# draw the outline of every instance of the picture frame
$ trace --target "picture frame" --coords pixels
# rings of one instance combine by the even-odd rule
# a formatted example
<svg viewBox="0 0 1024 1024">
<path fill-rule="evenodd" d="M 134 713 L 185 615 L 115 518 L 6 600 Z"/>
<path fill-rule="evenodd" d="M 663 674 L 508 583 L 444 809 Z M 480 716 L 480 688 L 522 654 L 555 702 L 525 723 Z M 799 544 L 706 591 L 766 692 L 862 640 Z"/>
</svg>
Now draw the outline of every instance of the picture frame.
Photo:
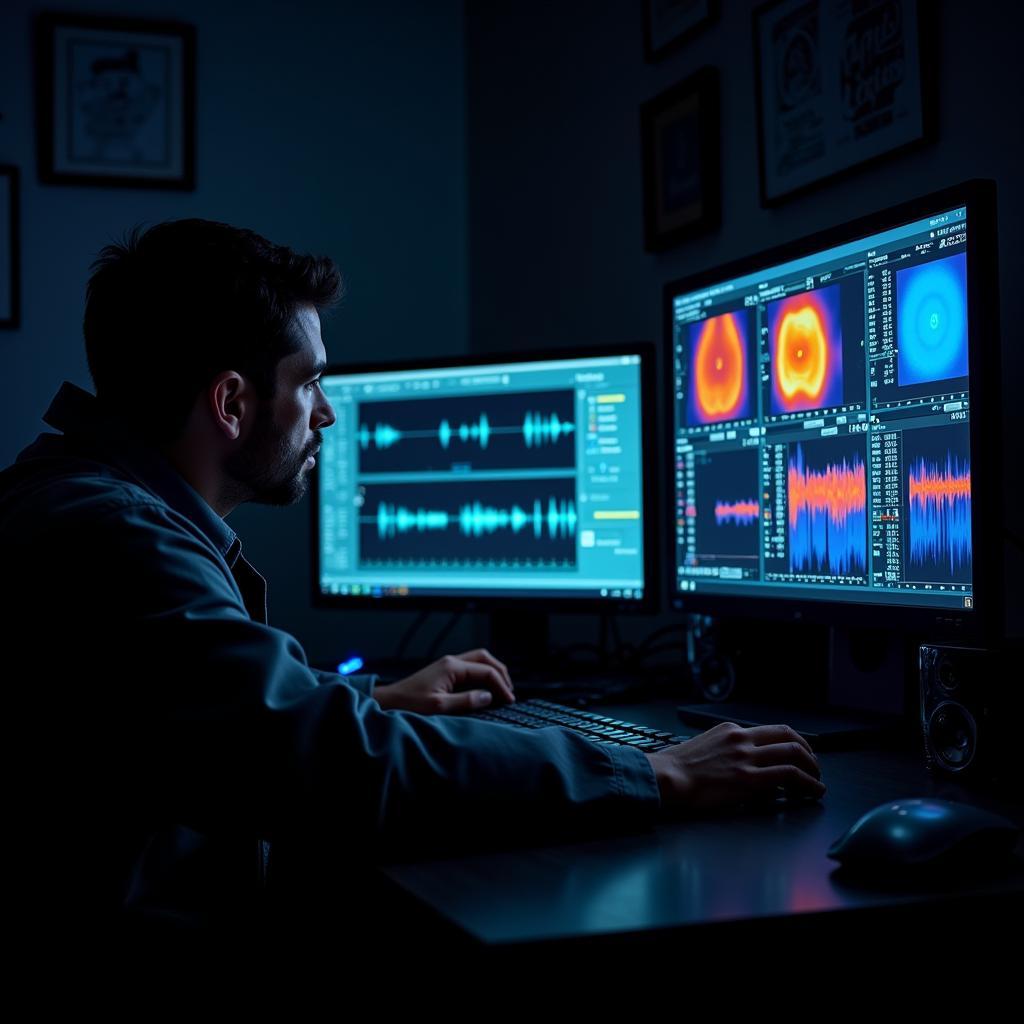
<svg viewBox="0 0 1024 1024">
<path fill-rule="evenodd" d="M 643 7 L 644 27 L 644 48 L 645 58 L 648 63 L 653 63 L 680 49 L 702 30 L 718 18 L 719 10 L 719 0 L 644 0 Z"/>
<path fill-rule="evenodd" d="M 720 224 L 720 88 L 717 68 L 707 66 L 641 105 L 641 137 L 643 172 L 645 248 L 649 251 L 662 251 L 688 238 Z"/>
<path fill-rule="evenodd" d="M 877 0 L 854 8 L 848 0 L 770 0 L 752 11 L 761 206 L 769 207 L 853 171 L 872 160 L 927 143 L 935 136 L 934 10 L 916 0 Z"/>
<path fill-rule="evenodd" d="M 0 165 L 0 328 L 13 329 L 20 326 L 20 250 L 19 169 L 12 165 Z"/>
<path fill-rule="evenodd" d="M 37 137 L 39 178 L 43 183 L 191 190 L 195 187 L 195 62 L 196 32 L 194 26 L 179 22 L 45 12 L 36 20 Z"/>
</svg>

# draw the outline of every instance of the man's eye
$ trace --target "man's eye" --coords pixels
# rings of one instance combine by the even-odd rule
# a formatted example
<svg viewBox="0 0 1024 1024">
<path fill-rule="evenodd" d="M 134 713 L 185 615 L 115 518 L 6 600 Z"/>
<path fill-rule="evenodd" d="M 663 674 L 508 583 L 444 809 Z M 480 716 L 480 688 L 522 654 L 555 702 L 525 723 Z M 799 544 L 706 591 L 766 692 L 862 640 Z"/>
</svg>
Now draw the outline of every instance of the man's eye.
<svg viewBox="0 0 1024 1024">
<path fill-rule="evenodd" d="M 305 385 L 306 390 L 311 390 L 315 387 L 320 385 L 320 377 L 310 382 Z"/>
</svg>

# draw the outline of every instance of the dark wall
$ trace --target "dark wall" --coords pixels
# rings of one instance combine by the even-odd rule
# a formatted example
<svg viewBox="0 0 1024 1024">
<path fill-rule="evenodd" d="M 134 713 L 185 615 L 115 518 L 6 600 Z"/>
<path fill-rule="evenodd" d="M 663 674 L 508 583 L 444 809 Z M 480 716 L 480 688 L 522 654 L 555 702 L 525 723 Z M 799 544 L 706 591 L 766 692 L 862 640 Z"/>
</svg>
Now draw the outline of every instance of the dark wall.
<svg viewBox="0 0 1024 1024">
<path fill-rule="evenodd" d="M 922 2 L 937 17 L 937 141 L 915 151 L 881 157 L 844 178 L 769 210 L 759 203 L 751 0 L 723 0 L 721 18 L 674 55 L 652 65 L 644 62 L 641 2 L 549 4 L 469 1 L 466 26 L 469 172 L 470 333 L 472 348 L 493 350 L 635 338 L 662 339 L 661 288 L 668 281 L 973 177 L 994 177 L 999 191 L 1005 477 L 1010 489 L 1006 514 L 1019 525 L 1021 445 L 1024 405 L 1017 396 L 1024 363 L 1019 325 L 1024 317 L 1024 259 L 1015 234 L 1024 217 L 1021 98 L 1024 93 L 1021 15 L 996 0 Z M 722 227 L 657 256 L 644 252 L 638 105 L 706 64 L 719 68 L 722 96 Z M 1006 547 L 1009 579 L 1024 574 L 1020 550 Z M 1022 601 L 1011 585 L 1011 628 L 1020 632 Z"/>
<path fill-rule="evenodd" d="M 43 426 L 38 418 L 62 379 L 89 386 L 79 328 L 88 265 L 99 247 L 133 223 L 201 215 L 249 226 L 284 244 L 333 255 L 348 277 L 348 297 L 324 326 L 329 357 L 372 352 L 407 355 L 661 336 L 660 291 L 665 281 L 971 176 L 992 176 L 1000 185 L 1002 307 L 1007 480 L 1016 480 L 1024 407 L 1013 399 L 1020 374 L 1021 257 L 1012 237 L 1024 204 L 1013 175 L 1022 167 L 1020 32 L 996 0 L 927 3 L 939 13 L 938 141 L 919 151 L 882 159 L 819 191 L 766 211 L 758 203 L 750 0 L 722 0 L 722 19 L 675 55 L 651 66 L 643 61 L 640 0 L 601 3 L 477 2 L 402 0 L 396 4 L 254 1 L 248 4 L 144 1 L 103 5 L 67 0 L 60 9 L 187 20 L 198 27 L 197 189 L 191 193 L 39 185 L 35 172 L 30 25 L 41 4 L 9 0 L 0 11 L 0 160 L 22 168 L 23 323 L 19 331 L 0 331 L 0 462 L 7 463 Z M 718 66 L 722 82 L 723 223 L 720 229 L 657 257 L 643 252 L 638 104 L 705 64 Z M 271 583 L 271 619 L 300 637 L 316 660 L 346 650 L 355 636 L 363 650 L 387 652 L 410 616 L 313 612 L 309 605 L 308 502 L 290 509 L 242 508 L 229 520 Z M 1024 575 L 1020 553 L 1007 548 L 1009 572 Z"/>
<path fill-rule="evenodd" d="M 64 378 L 90 388 L 80 328 L 88 266 L 100 247 L 135 223 L 201 216 L 247 226 L 280 243 L 333 256 L 347 278 L 347 298 L 323 326 L 329 359 L 463 350 L 467 343 L 467 319 L 463 13 L 460 0 L 401 0 L 381 6 L 363 2 L 158 0 L 101 3 L 66 0 L 46 8 L 188 21 L 197 27 L 197 188 L 192 192 L 41 185 L 36 176 L 31 47 L 31 16 L 44 5 L 7 0 L 0 8 L 0 161 L 21 166 L 23 309 L 21 329 L 0 332 L 0 464 L 6 464 L 43 428 L 40 415 Z M 327 658 L 351 636 L 386 647 L 393 629 L 405 622 L 360 613 L 341 618 L 310 610 L 307 501 L 288 510 L 243 507 L 228 520 L 243 538 L 247 554 L 270 577 L 271 620 L 305 640 L 312 657 Z"/>
</svg>

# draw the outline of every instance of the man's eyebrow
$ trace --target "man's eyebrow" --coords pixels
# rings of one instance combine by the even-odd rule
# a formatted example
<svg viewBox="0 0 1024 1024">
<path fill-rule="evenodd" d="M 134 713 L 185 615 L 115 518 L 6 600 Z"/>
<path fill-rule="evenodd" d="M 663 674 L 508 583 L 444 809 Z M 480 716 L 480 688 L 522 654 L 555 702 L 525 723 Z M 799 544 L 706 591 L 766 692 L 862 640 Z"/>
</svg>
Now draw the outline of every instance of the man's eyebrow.
<svg viewBox="0 0 1024 1024">
<path fill-rule="evenodd" d="M 318 360 L 311 369 L 306 372 L 305 377 L 310 378 L 317 376 L 323 373 L 327 366 L 326 360 Z"/>
</svg>

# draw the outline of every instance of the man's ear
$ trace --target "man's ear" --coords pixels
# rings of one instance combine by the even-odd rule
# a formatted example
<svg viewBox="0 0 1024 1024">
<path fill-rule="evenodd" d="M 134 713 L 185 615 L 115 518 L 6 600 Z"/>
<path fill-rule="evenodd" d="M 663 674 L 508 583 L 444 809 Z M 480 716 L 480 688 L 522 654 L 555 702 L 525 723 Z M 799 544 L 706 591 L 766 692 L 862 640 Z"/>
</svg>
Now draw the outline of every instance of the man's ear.
<svg viewBox="0 0 1024 1024">
<path fill-rule="evenodd" d="M 255 397 L 247 380 L 235 371 L 224 371 L 211 382 L 207 391 L 208 404 L 214 425 L 228 439 L 237 440 L 251 425 L 255 409 Z"/>
</svg>

